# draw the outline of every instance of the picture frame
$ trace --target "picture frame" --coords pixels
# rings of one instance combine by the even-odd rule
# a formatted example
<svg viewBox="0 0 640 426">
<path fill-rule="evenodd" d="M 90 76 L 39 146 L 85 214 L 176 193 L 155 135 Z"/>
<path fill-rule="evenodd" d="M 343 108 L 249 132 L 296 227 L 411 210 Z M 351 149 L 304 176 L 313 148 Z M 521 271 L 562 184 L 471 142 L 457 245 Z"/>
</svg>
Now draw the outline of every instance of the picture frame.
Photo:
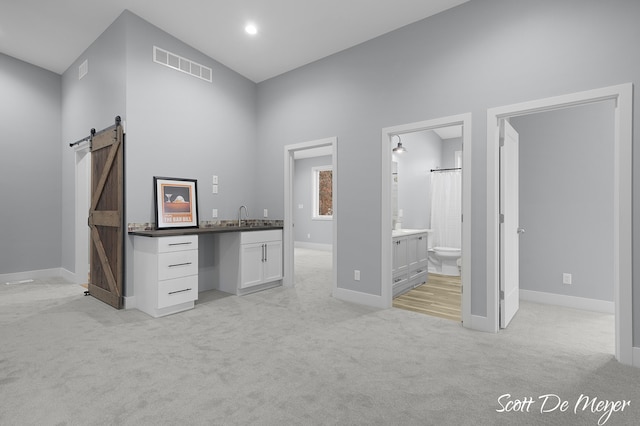
<svg viewBox="0 0 640 426">
<path fill-rule="evenodd" d="M 153 180 L 154 184 L 154 192 L 156 229 L 191 228 L 199 228 L 198 214 L 197 191 L 197 180 L 191 179 L 154 176 Z"/>
</svg>

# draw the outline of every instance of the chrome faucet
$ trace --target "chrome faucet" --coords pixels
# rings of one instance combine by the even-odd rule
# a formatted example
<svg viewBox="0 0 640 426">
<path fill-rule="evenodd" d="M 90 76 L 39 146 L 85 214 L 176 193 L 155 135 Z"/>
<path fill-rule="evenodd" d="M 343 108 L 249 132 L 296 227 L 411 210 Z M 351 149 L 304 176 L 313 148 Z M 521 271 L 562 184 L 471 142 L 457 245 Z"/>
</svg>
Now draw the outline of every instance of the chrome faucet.
<svg viewBox="0 0 640 426">
<path fill-rule="evenodd" d="M 238 225 L 239 227 L 242 226 L 241 214 L 243 207 L 245 210 L 245 218 L 248 219 L 248 210 L 246 206 L 245 205 L 241 205 L 243 206 L 240 206 L 238 214 Z"/>
</svg>

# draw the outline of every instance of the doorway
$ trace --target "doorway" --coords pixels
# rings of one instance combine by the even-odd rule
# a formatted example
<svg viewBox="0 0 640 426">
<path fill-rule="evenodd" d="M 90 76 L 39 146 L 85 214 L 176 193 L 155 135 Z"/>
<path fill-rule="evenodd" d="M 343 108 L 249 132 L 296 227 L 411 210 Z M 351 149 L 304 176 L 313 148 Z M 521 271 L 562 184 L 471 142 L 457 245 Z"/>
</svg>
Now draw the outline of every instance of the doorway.
<svg viewBox="0 0 640 426">
<path fill-rule="evenodd" d="M 385 307 L 391 307 L 393 302 L 392 255 L 392 231 L 393 227 L 392 186 L 392 149 L 397 141 L 395 136 L 430 130 L 460 126 L 462 130 L 462 162 L 464 166 L 462 172 L 462 229 L 462 257 L 461 265 L 462 299 L 461 313 L 463 327 L 474 328 L 471 312 L 470 270 L 471 262 L 471 162 L 471 113 L 459 115 L 395 126 L 382 129 L 381 148 L 382 167 L 381 228 L 381 258 L 382 300 Z"/>
<path fill-rule="evenodd" d="M 500 217 L 499 199 L 500 169 L 499 165 L 500 137 L 499 125 L 501 121 L 514 117 L 603 101 L 610 100 L 615 102 L 613 157 L 614 181 L 612 190 L 613 196 L 613 258 L 614 266 L 613 271 L 616 347 L 615 354 L 618 362 L 633 365 L 632 348 L 632 320 L 631 283 L 632 260 L 631 256 L 632 164 L 632 84 L 626 84 L 490 109 L 487 112 L 487 297 L 487 323 L 493 333 L 499 330 L 499 316 L 500 294 L 499 290 L 500 264 Z"/>
<path fill-rule="evenodd" d="M 285 204 L 284 209 L 284 270 L 283 285 L 289 287 L 295 287 L 295 257 L 296 235 L 295 225 L 297 214 L 296 210 L 307 210 L 309 215 L 320 221 L 331 220 L 331 234 L 328 240 L 330 244 L 325 241 L 319 243 L 310 241 L 306 246 L 307 250 L 324 249 L 331 246 L 332 274 L 331 294 L 334 295 L 337 288 L 337 231 L 338 225 L 337 186 L 338 180 L 337 157 L 337 137 L 329 138 L 285 146 L 284 195 Z M 330 155 L 330 167 L 321 167 L 309 168 L 320 176 L 327 170 L 331 170 L 331 203 L 330 207 L 325 206 L 321 207 L 314 202 L 306 203 L 301 203 L 296 200 L 295 194 L 300 183 L 296 183 L 296 163 L 304 159 L 326 158 Z M 309 188 L 319 183 L 311 173 L 308 177 Z M 303 231 L 308 237 L 311 241 L 311 231 Z M 311 214 L 318 207 L 318 214 Z M 321 228 L 317 232 L 323 232 Z"/>
</svg>

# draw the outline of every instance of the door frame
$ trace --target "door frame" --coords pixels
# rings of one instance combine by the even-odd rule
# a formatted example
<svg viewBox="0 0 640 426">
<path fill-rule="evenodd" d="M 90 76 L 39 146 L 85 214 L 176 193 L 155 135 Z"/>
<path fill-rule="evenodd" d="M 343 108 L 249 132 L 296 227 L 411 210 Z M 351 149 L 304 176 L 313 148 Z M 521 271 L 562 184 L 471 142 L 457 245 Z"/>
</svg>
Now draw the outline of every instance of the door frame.
<svg viewBox="0 0 640 426">
<path fill-rule="evenodd" d="M 75 265 L 74 269 L 75 273 L 75 283 L 80 284 L 88 283 L 89 263 L 89 233 L 88 218 L 90 206 L 91 178 L 91 162 L 90 143 L 88 140 L 79 144 L 74 147 L 75 155 Z"/>
<path fill-rule="evenodd" d="M 284 266 L 283 287 L 295 287 L 294 266 L 294 243 L 293 220 L 294 215 L 293 188 L 295 165 L 295 152 L 324 147 L 330 147 L 332 159 L 332 194 L 333 200 L 332 253 L 332 272 L 333 278 L 332 293 L 334 297 L 337 290 L 337 255 L 338 251 L 337 236 L 339 210 L 338 205 L 338 177 L 337 136 L 284 146 L 284 205 L 283 248 L 284 257 L 283 262 Z"/>
<path fill-rule="evenodd" d="M 471 203 L 472 147 L 471 143 L 472 127 L 472 113 L 463 114 L 450 116 L 395 126 L 382 129 L 381 142 L 382 175 L 381 190 L 381 257 L 382 299 L 383 307 L 390 308 L 393 302 L 392 269 L 392 228 L 391 184 L 392 164 L 392 137 L 396 135 L 436 129 L 449 126 L 462 125 L 463 129 L 462 205 L 462 286 L 463 290 L 461 311 L 462 315 L 462 323 L 464 327 L 473 329 L 477 327 L 471 314 L 471 234 L 472 214 Z"/>
<path fill-rule="evenodd" d="M 499 123 L 501 119 L 599 102 L 609 100 L 616 101 L 614 125 L 614 258 L 614 273 L 613 277 L 615 316 L 615 358 L 623 364 L 633 365 L 632 306 L 632 169 L 633 87 L 632 83 L 618 85 L 487 109 L 487 274 L 486 281 L 487 319 L 488 331 L 497 332 L 499 328 L 499 148 Z"/>
</svg>

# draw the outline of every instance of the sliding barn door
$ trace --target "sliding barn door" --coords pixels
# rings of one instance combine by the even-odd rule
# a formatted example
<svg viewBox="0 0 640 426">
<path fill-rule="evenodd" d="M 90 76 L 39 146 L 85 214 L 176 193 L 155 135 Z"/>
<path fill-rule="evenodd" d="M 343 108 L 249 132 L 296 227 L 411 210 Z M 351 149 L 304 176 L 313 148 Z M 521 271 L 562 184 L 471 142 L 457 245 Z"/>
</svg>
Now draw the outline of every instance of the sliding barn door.
<svg viewBox="0 0 640 426">
<path fill-rule="evenodd" d="M 90 278 L 88 286 L 89 294 L 106 303 L 118 309 L 123 308 L 123 254 L 124 232 L 124 138 L 123 129 L 118 116 L 116 124 L 94 135 L 91 140 L 91 160 L 92 164 L 91 181 L 91 201 L 89 215 L 90 237 Z"/>
</svg>

